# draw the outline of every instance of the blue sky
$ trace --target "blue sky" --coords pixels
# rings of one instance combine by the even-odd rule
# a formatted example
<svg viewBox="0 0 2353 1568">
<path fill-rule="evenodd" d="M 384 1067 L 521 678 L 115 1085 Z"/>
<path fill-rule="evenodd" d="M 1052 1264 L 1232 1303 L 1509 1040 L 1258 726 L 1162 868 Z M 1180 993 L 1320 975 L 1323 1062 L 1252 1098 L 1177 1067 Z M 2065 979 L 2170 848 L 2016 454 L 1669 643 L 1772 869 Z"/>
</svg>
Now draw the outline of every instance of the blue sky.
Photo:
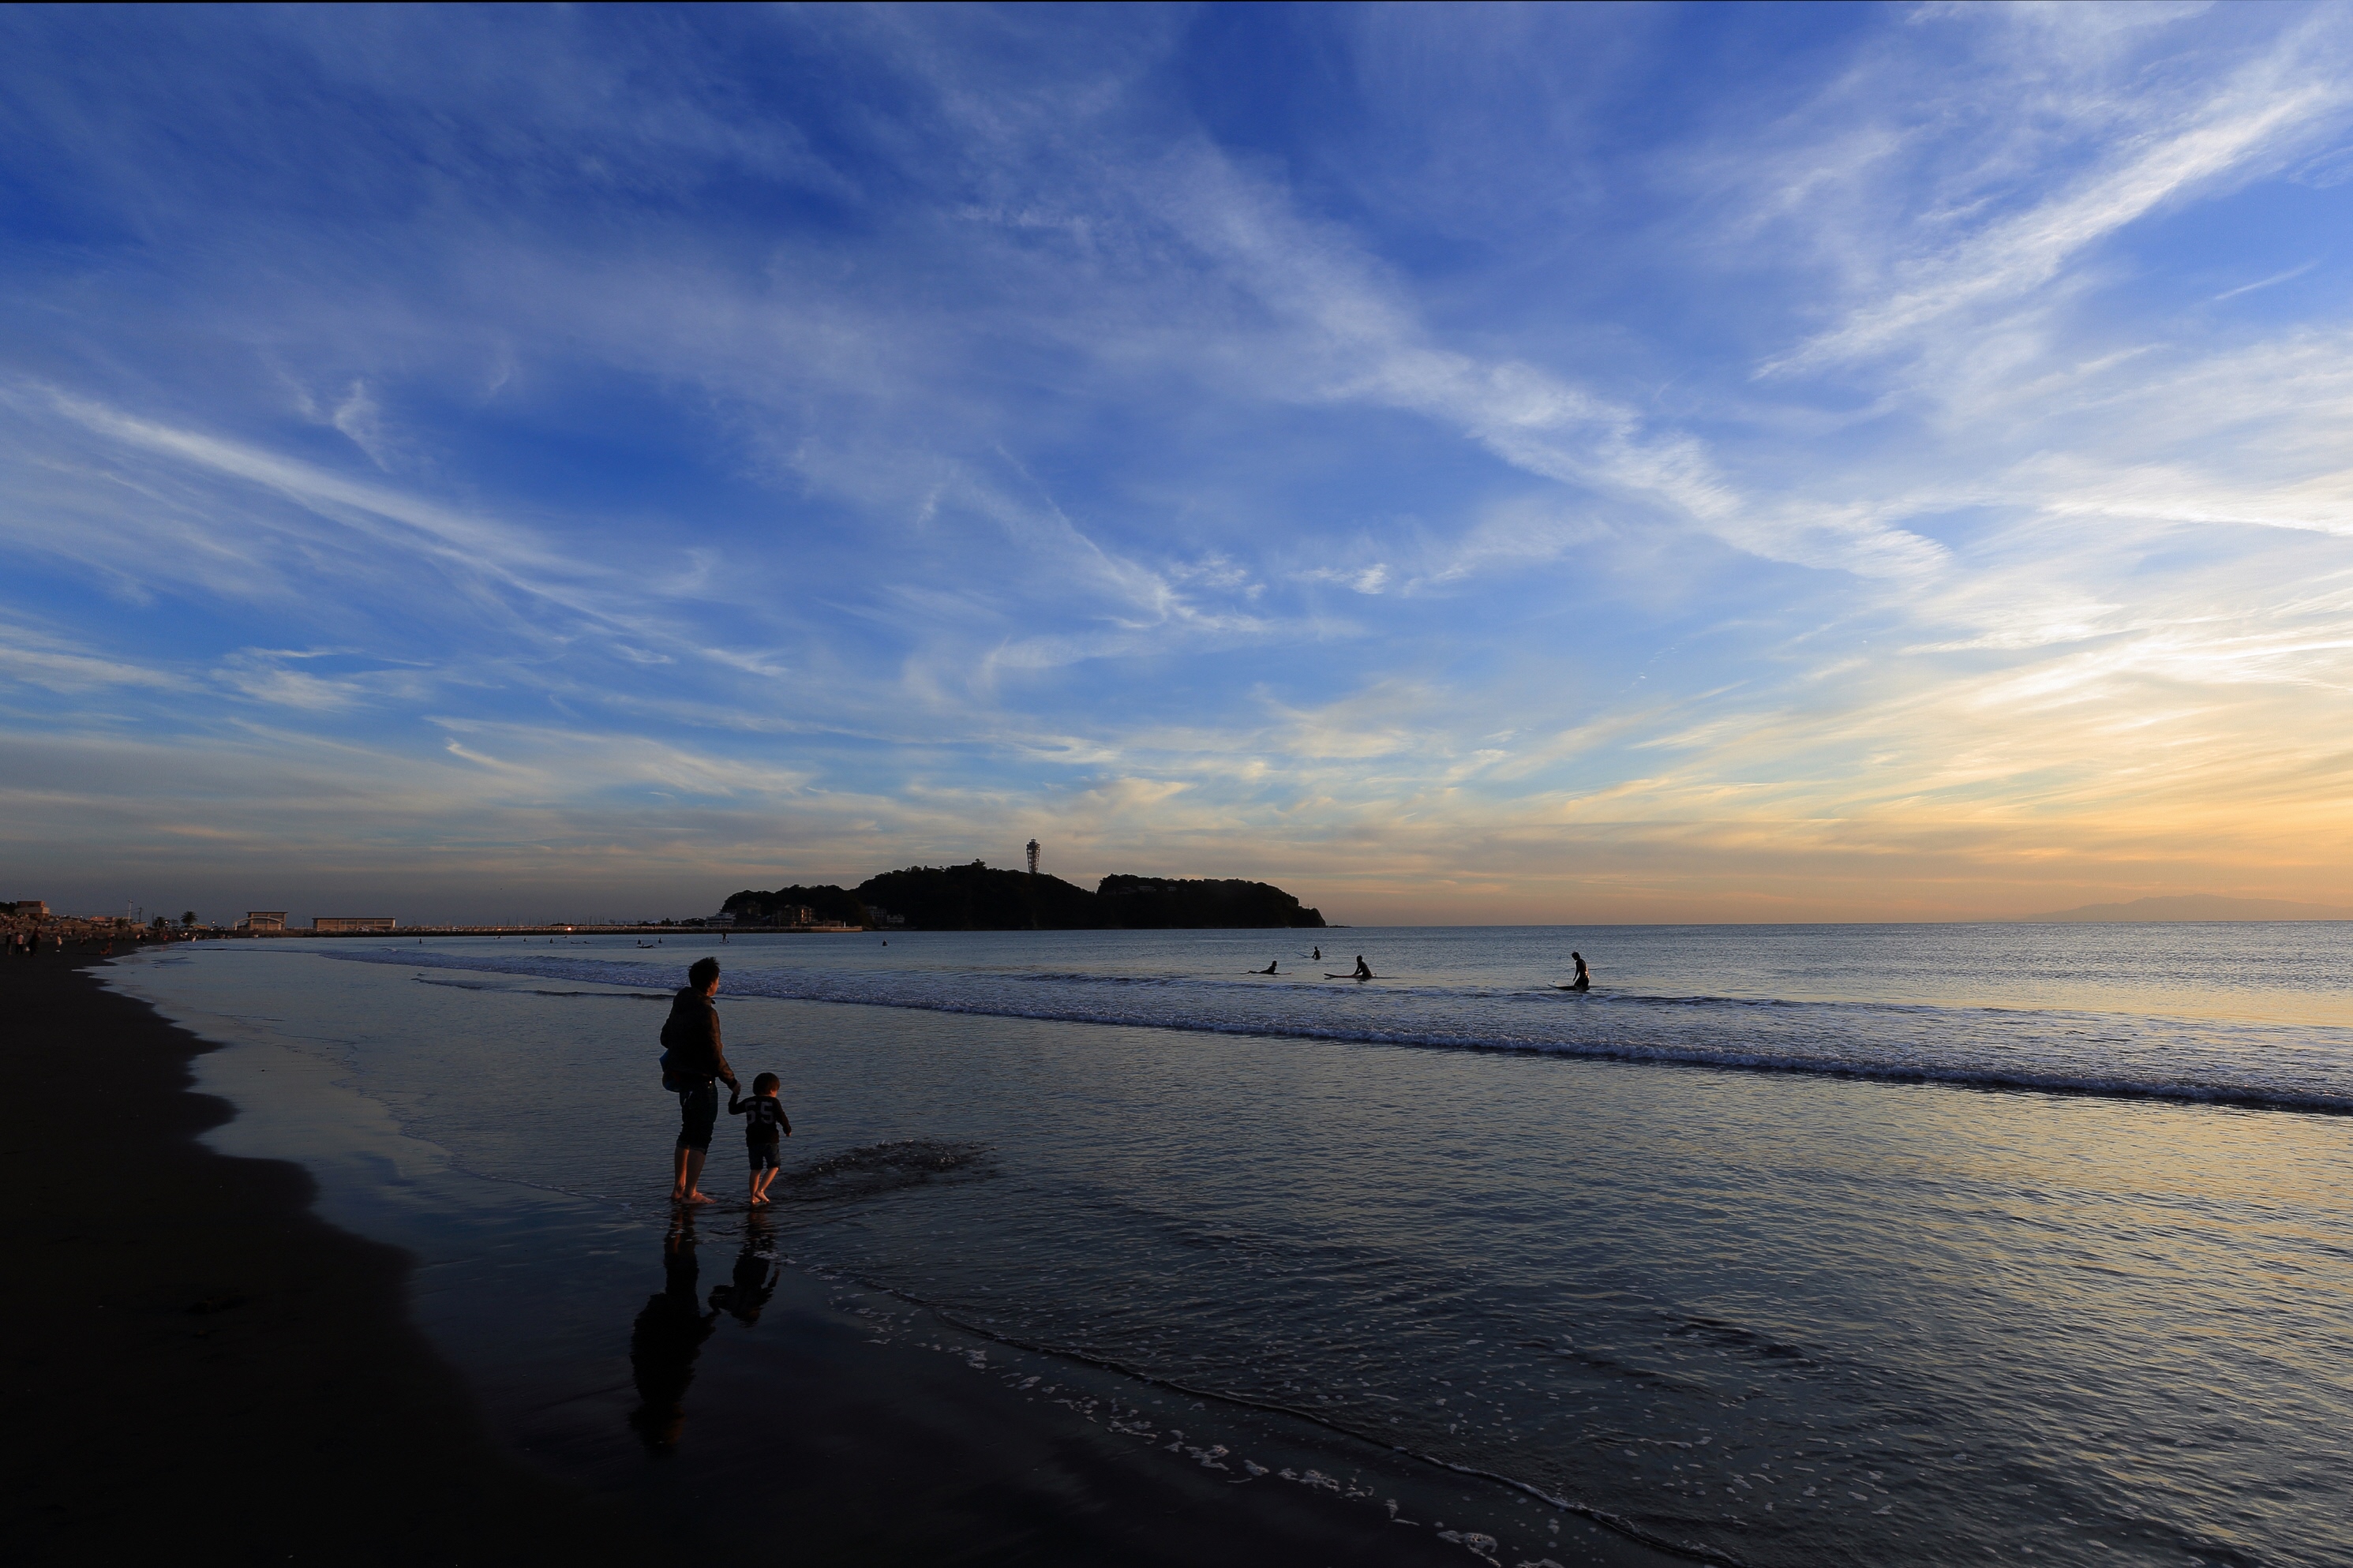
<svg viewBox="0 0 2353 1568">
<path fill-rule="evenodd" d="M 976 858 L 1009 866 L 1034 834 L 1054 871 L 1265 877 L 1356 922 L 1957 918 L 2184 890 L 2344 902 L 2353 859 L 2353 13 L 2327 6 L 2032 6 L 0 11 L 0 892 L 86 908 L 394 913 L 407 921 L 704 911 L 733 889 Z"/>
</svg>

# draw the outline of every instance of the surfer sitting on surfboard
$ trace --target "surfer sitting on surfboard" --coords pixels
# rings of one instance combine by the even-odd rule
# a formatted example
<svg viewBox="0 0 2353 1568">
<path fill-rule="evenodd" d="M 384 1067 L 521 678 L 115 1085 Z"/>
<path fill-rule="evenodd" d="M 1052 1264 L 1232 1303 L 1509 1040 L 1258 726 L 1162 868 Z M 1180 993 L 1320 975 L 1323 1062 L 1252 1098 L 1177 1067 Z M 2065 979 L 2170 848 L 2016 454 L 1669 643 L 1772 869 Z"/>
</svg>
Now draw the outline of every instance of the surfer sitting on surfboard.
<svg viewBox="0 0 2353 1568">
<path fill-rule="evenodd" d="M 1356 956 L 1354 978 L 1360 980 L 1368 980 L 1375 977 L 1362 954 Z"/>
<path fill-rule="evenodd" d="M 1563 988 L 1581 993 L 1590 989 L 1590 979 L 1587 963 L 1578 952 L 1572 951 L 1572 958 L 1575 963 L 1575 973 L 1572 982 Z"/>
</svg>

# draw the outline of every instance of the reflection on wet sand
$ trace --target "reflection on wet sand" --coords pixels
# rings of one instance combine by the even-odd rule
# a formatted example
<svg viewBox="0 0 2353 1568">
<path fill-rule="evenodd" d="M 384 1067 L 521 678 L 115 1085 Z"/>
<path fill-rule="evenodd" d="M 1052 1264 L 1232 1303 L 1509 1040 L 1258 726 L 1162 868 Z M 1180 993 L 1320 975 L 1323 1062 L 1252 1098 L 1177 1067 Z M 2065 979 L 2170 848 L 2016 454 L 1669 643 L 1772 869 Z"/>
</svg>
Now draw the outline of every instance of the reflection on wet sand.
<svg viewBox="0 0 2353 1568">
<path fill-rule="evenodd" d="M 781 1267 L 775 1259 L 772 1227 L 767 1215 L 754 1209 L 747 1216 L 745 1229 L 730 1282 L 714 1287 L 710 1296 L 711 1308 L 725 1311 L 748 1327 L 756 1324 L 761 1311 L 775 1292 Z"/>
<path fill-rule="evenodd" d="M 716 1307 L 706 1314 L 701 1307 L 693 1217 L 691 1211 L 679 1214 L 665 1236 L 662 1257 L 665 1278 L 664 1289 L 650 1298 L 635 1321 L 631 1342 L 631 1363 L 641 1403 L 629 1417 L 629 1424 L 653 1454 L 669 1453 L 679 1440 L 684 1423 L 683 1401 L 702 1343 L 713 1331 L 718 1313 Z"/>
</svg>

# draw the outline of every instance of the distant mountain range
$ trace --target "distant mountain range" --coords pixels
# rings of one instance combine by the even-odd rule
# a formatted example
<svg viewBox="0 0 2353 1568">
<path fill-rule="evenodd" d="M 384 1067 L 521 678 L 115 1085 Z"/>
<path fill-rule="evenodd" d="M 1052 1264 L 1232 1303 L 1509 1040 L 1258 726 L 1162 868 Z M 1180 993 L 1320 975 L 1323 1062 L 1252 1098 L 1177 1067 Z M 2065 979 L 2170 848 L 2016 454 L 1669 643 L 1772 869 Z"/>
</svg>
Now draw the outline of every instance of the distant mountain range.
<svg viewBox="0 0 2353 1568">
<path fill-rule="evenodd" d="M 2141 898 L 2128 902 L 2091 904 L 2067 910 L 2015 918 L 2013 923 L 2123 921 L 2126 922 L 2306 921 L 2353 921 L 2353 910 L 2277 900 L 2250 900 L 2200 894 Z"/>
</svg>

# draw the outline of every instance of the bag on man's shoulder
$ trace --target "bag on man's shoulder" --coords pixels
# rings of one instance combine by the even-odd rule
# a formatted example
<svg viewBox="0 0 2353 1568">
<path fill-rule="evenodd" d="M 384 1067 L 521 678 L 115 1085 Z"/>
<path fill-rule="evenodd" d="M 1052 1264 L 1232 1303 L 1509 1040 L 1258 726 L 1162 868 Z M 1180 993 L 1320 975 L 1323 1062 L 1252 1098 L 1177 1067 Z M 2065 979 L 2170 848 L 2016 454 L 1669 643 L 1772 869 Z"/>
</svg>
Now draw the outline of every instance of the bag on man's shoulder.
<svg viewBox="0 0 2353 1568">
<path fill-rule="evenodd" d="M 691 1082 L 676 1075 L 674 1068 L 674 1033 L 679 1016 L 675 1003 L 663 1026 L 659 1038 L 663 1047 L 659 1059 L 662 1089 L 667 1092 L 679 1093 L 694 1087 Z"/>
</svg>

